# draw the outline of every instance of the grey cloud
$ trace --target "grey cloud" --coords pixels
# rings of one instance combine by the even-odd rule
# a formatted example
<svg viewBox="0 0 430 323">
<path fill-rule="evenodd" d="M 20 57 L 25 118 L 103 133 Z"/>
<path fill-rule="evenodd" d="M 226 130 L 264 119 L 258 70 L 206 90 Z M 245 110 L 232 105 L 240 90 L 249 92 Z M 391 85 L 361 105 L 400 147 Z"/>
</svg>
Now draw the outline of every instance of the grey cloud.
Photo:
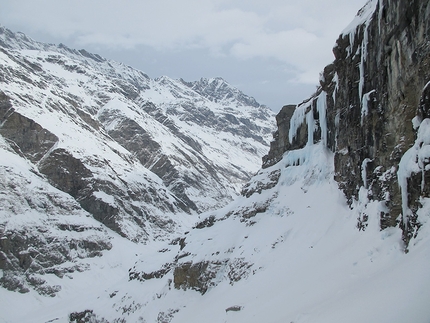
<svg viewBox="0 0 430 323">
<path fill-rule="evenodd" d="M 265 1 L 249 0 L 126 0 L 1 0 L 0 22 L 7 27 L 26 32 L 32 37 L 42 41 L 39 37 L 65 43 L 73 47 L 95 48 L 102 56 L 108 57 L 114 52 L 116 59 L 143 70 L 153 69 L 170 76 L 177 72 L 178 57 L 182 57 L 182 63 L 192 69 L 197 68 L 186 62 L 190 58 L 204 62 L 198 69 L 188 74 L 204 76 L 222 76 L 231 81 L 222 71 L 231 71 L 228 66 L 241 65 L 244 69 L 250 66 L 261 73 L 252 73 L 256 79 L 252 82 L 245 74 L 232 76 L 246 90 L 247 84 L 259 84 L 262 88 L 276 85 L 280 81 L 262 72 L 266 67 L 255 64 L 277 64 L 276 74 L 283 73 L 286 85 L 301 83 L 317 84 L 319 71 L 332 60 L 331 49 L 338 35 L 354 16 L 366 0 L 328 0 L 324 1 L 310 0 L 269 0 Z M 138 50 L 143 48 L 152 58 L 150 66 L 140 65 L 130 54 L 138 55 Z M 157 55 L 164 58 L 162 66 L 157 63 Z M 272 94 L 265 100 L 263 92 L 261 100 L 272 101 Z M 215 70 L 220 72 L 213 75 L 206 74 Z M 308 89 L 309 85 L 303 85 L 303 89 Z M 197 59 L 198 53 L 205 53 Z M 267 81 L 263 87 L 262 79 Z"/>
</svg>

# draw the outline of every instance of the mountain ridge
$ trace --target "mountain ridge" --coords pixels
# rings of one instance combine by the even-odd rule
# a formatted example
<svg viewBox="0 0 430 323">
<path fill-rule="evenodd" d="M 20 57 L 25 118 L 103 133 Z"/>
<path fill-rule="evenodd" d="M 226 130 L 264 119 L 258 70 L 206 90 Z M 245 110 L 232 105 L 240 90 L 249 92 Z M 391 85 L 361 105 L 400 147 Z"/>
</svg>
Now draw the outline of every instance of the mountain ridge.
<svg viewBox="0 0 430 323">
<path fill-rule="evenodd" d="M 41 321 L 78 322 L 138 322 L 175 323 L 201 321 L 234 323 L 265 322 L 325 323 L 340 322 L 410 322 L 427 323 L 430 317 L 430 282 L 428 272 L 430 265 L 430 202 L 428 178 L 430 154 L 429 83 L 428 44 L 430 7 L 428 3 L 417 1 L 370 0 L 338 38 L 334 49 L 335 61 L 323 70 L 316 93 L 299 105 L 286 105 L 275 118 L 278 128 L 260 170 L 243 186 L 240 196 L 223 207 L 201 213 L 197 222 L 183 222 L 183 231 L 176 228 L 166 241 L 153 239 L 144 246 L 111 234 L 111 246 L 101 246 L 103 256 L 75 261 L 90 264 L 91 269 L 79 273 L 71 270 L 62 276 L 32 273 L 29 282 L 60 297 L 39 297 L 40 292 L 32 286 L 26 294 L 10 293 L 0 288 L 0 297 L 8 307 L 21 301 L 28 305 L 22 314 L 8 313 L 7 319 L 33 323 L 35 316 Z M 173 84 L 167 93 L 149 89 L 148 94 L 154 103 L 146 108 L 161 124 L 180 119 L 191 124 L 190 114 L 194 111 L 199 122 L 212 119 L 218 110 L 227 121 L 229 110 L 221 105 L 210 111 L 203 106 L 188 106 L 183 100 L 197 92 L 180 91 L 186 84 Z M 233 120 L 232 125 L 226 128 L 229 134 L 247 132 Z M 29 258 L 18 253 L 16 262 L 28 263 Z M 215 123 L 216 132 L 224 129 L 224 124 Z M 105 110 L 115 109 L 120 104 L 115 102 Z M 9 285 L 16 282 L 8 275 Z M 112 129 L 107 119 L 105 128 Z M 202 98 L 208 105 L 214 102 Z"/>
<path fill-rule="evenodd" d="M 187 87 L 180 81 L 165 77 L 157 80 L 150 79 L 146 74 L 123 64 L 108 60 L 84 50 L 72 50 L 63 45 L 43 44 L 0 27 L 0 134 L 2 138 L 2 155 L 9 159 L 23 159 L 25 167 L 15 168 L 3 159 L 0 167 L 5 191 L 3 198 L 7 203 L 0 208 L 2 228 L 1 237 L 1 286 L 11 290 L 29 291 L 34 289 L 54 296 L 58 288 L 47 283 L 42 273 L 54 273 L 59 276 L 87 267 L 73 264 L 103 255 L 102 251 L 111 249 L 112 231 L 136 243 L 147 243 L 158 240 L 167 240 L 185 230 L 199 212 L 223 206 L 239 194 L 241 186 L 258 168 L 258 162 L 267 149 L 273 123 L 273 112 L 266 107 L 260 106 L 257 116 L 252 113 L 255 108 L 232 100 L 215 103 Z M 72 208 L 79 217 L 89 217 L 102 224 L 103 234 L 94 229 L 95 224 L 67 224 L 69 220 L 56 198 L 58 190 L 69 196 L 64 200 L 65 208 L 69 210 L 70 198 L 76 202 Z M 27 215 L 20 231 L 14 224 L 13 217 L 20 217 L 16 199 L 22 200 L 17 191 L 29 192 L 27 188 L 32 183 L 47 195 L 39 204 L 26 192 L 23 206 Z M 74 235 L 81 235 L 81 231 L 94 233 L 89 240 L 82 238 L 83 252 L 75 254 L 78 243 L 71 245 L 67 242 Z M 64 231 L 59 247 L 62 251 L 58 257 L 49 244 Z M 50 213 L 59 215 L 58 221 L 50 221 Z M 232 111 L 239 118 L 229 122 Z M 43 250 L 47 254 L 43 259 L 37 255 Z M 27 184 L 21 179 L 24 175 L 30 180 Z"/>
</svg>

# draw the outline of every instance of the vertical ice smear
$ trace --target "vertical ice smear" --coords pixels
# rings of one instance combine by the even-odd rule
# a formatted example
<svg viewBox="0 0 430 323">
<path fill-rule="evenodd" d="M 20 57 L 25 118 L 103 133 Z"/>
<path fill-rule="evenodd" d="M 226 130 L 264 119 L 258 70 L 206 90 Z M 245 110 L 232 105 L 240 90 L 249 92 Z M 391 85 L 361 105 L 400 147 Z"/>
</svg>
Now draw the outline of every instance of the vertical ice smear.
<svg viewBox="0 0 430 323">
<path fill-rule="evenodd" d="M 327 146 L 327 130 L 326 109 L 327 106 L 326 101 L 327 100 L 326 95 L 327 95 L 325 91 L 322 91 L 322 92 L 318 98 L 317 105 L 317 110 L 319 114 L 320 125 L 321 131 L 321 140 L 324 146 Z"/>
<path fill-rule="evenodd" d="M 313 112 L 312 106 L 311 105 L 311 109 L 306 115 L 306 119 L 308 131 L 308 138 L 307 145 L 312 145 L 314 142 L 314 134 L 316 127 Z"/>
<path fill-rule="evenodd" d="M 356 29 L 352 30 L 351 31 L 349 34 L 349 44 L 350 44 L 348 48 L 347 49 L 348 57 L 351 56 L 352 52 L 352 50 L 354 42 Z"/>
<path fill-rule="evenodd" d="M 336 95 L 339 89 L 339 77 L 337 71 L 334 76 L 332 81 L 335 83 L 335 88 L 332 95 L 334 105 L 336 102 Z"/>
<path fill-rule="evenodd" d="M 361 102 L 363 96 L 364 78 L 364 62 L 363 55 L 361 55 L 361 58 L 359 66 L 359 74 L 360 76 L 359 83 L 358 87 L 359 85 L 358 91 L 359 89 L 359 97 Z"/>
<path fill-rule="evenodd" d="M 314 133 L 317 129 L 317 126 L 314 117 L 313 103 L 316 99 L 316 107 L 319 117 L 319 124 L 321 131 L 321 140 L 324 146 L 327 146 L 327 129 L 326 110 L 327 106 L 326 102 L 327 98 L 327 93 L 323 90 L 317 97 L 301 105 L 297 106 L 292 117 L 290 121 L 289 138 L 291 144 L 297 134 L 299 128 L 305 121 L 307 124 L 308 134 L 307 145 L 312 145 L 314 142 Z"/>
<path fill-rule="evenodd" d="M 381 22 L 383 13 L 384 5 L 378 1 L 379 6 L 378 17 L 378 31 L 380 35 L 381 33 Z"/>
<path fill-rule="evenodd" d="M 349 36 L 350 45 L 348 49 L 348 55 L 351 55 L 357 31 L 359 30 L 360 26 L 364 26 L 363 40 L 359 49 L 361 55 L 361 59 L 359 65 L 360 80 L 359 81 L 359 96 L 361 101 L 363 93 L 365 73 L 364 64 L 366 60 L 367 56 L 368 34 L 368 28 L 373 15 L 378 5 L 379 0 L 369 0 L 363 8 L 359 11 L 357 15 L 351 23 L 345 28 L 341 34 L 343 36 Z"/>
<path fill-rule="evenodd" d="M 361 57 L 359 67 L 360 78 L 359 83 L 359 97 L 361 101 L 363 97 L 363 93 L 365 78 L 365 68 L 364 64 L 367 59 L 367 55 L 368 35 L 368 23 L 366 23 L 365 26 L 363 38 L 363 41 L 361 45 Z"/>
<path fill-rule="evenodd" d="M 306 111 L 309 107 L 312 107 L 313 99 L 311 99 L 311 100 L 307 102 L 297 106 L 290 121 L 289 137 L 289 141 L 291 144 L 297 134 L 297 132 L 299 128 L 303 123 L 305 121 Z"/>
<path fill-rule="evenodd" d="M 365 93 L 362 98 L 361 105 L 361 126 L 362 126 L 364 121 L 364 117 L 368 115 L 368 102 L 369 104 L 371 94 L 376 92 L 377 91 L 373 90 L 372 91 Z"/>
<path fill-rule="evenodd" d="M 361 168 L 361 174 L 364 188 L 368 189 L 367 176 L 367 164 L 373 161 L 369 158 L 365 158 L 362 163 Z"/>
</svg>

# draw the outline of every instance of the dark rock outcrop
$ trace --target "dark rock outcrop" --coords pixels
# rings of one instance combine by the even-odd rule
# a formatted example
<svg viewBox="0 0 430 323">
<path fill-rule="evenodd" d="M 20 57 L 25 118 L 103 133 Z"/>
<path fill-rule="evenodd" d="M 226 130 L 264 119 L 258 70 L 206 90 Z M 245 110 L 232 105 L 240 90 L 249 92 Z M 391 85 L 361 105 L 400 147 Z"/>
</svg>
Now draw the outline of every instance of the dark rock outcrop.
<svg viewBox="0 0 430 323">
<path fill-rule="evenodd" d="M 55 144 L 58 140 L 57 136 L 40 126 L 39 124 L 15 111 L 7 96 L 2 92 L 0 90 L 0 135 L 7 139 L 16 152 L 23 155 L 33 162 L 38 162 Z"/>
<path fill-rule="evenodd" d="M 278 162 L 286 151 L 300 148 L 307 144 L 311 138 L 313 142 L 322 141 L 335 155 L 335 178 L 350 203 L 359 199 L 360 190 L 364 188 L 369 199 L 383 202 L 385 209 L 380 215 L 381 229 L 399 224 L 399 215 L 406 212 L 402 209 L 402 194 L 399 185 L 397 173 L 402 156 L 415 143 L 416 135 L 412 122 L 416 115 L 419 121 L 429 116 L 428 87 L 424 87 L 430 80 L 430 4 L 425 1 L 405 1 L 377 0 L 369 2 L 357 15 L 361 23 L 349 26 L 339 37 L 333 50 L 335 57 L 334 62 L 326 67 L 321 76 L 320 85 L 315 94 L 308 100 L 298 105 L 293 115 L 291 106 L 285 106 L 277 116 L 278 130 L 271 145 L 271 150 L 263 159 L 263 167 L 268 167 Z M 416 210 L 420 196 L 428 196 L 428 180 L 424 189 L 418 189 L 422 180 L 412 177 L 408 181 L 408 199 L 407 204 L 412 210 Z M 415 216 L 411 215 L 401 220 L 404 231 L 404 239 L 406 243 L 419 226 L 414 220 Z M 309 131 L 315 125 L 317 130 L 309 137 Z M 321 111 L 318 105 L 325 106 Z M 429 177 L 426 170 L 424 177 Z"/>
<path fill-rule="evenodd" d="M 200 263 L 185 262 L 175 268 L 174 273 L 174 287 L 178 289 L 181 288 L 186 289 L 190 288 L 200 292 L 203 294 L 207 291 L 210 286 L 214 286 L 210 282 L 216 277 L 217 269 L 221 267 L 222 263 L 211 264 L 211 266 L 216 268 L 208 268 L 210 264 L 209 262 L 198 262 Z"/>
<path fill-rule="evenodd" d="M 112 122 L 116 121 L 116 127 L 108 131 L 109 135 L 129 151 L 135 154 L 135 155 L 143 165 L 160 177 L 163 181 L 178 198 L 178 206 L 186 212 L 197 211 L 198 209 L 194 202 L 186 195 L 186 189 L 190 186 L 198 186 L 198 183 L 194 182 L 189 178 L 185 186 L 184 183 L 178 180 L 181 176 L 180 172 L 174 166 L 170 158 L 163 153 L 160 144 L 153 139 L 151 135 L 134 120 L 127 118 L 122 118 L 107 111 L 107 112 L 99 114 L 99 118 L 102 123 Z"/>
<path fill-rule="evenodd" d="M 18 291 L 22 293 L 28 292 L 30 287 L 33 288 L 41 294 L 53 296 L 61 289 L 59 286 L 52 286 L 48 284 L 42 275 L 49 274 L 55 274 L 58 278 L 76 271 L 83 271 L 87 269 L 85 266 L 77 264 L 64 266 L 65 262 L 73 262 L 73 253 L 79 253 L 81 258 L 102 256 L 102 251 L 111 249 L 111 245 L 108 241 L 98 238 L 91 237 L 86 239 L 67 239 L 67 237 L 60 239 L 50 233 L 43 227 L 38 227 L 31 230 L 24 228 L 20 231 L 12 231 L 0 232 L 0 269 L 4 271 L 4 275 L 0 280 L 0 286 L 12 291 Z M 73 232 L 81 232 L 78 230 L 94 230 L 95 228 L 82 226 L 78 228 L 69 228 L 68 231 Z"/>
<path fill-rule="evenodd" d="M 291 149 L 291 145 L 288 140 L 288 134 L 290 126 L 290 121 L 294 113 L 296 106 L 294 105 L 285 105 L 276 116 L 277 127 L 278 127 L 276 131 L 273 135 L 274 139 L 270 145 L 270 150 L 267 155 L 263 157 L 263 163 L 262 167 L 266 168 L 275 164 L 281 159 L 284 152 Z"/>
<path fill-rule="evenodd" d="M 189 261 L 180 263 L 175 266 L 173 274 L 174 278 L 173 282 L 176 289 L 192 289 L 204 294 L 208 291 L 208 289 L 215 286 L 223 279 L 220 275 L 225 275 L 231 285 L 241 280 L 246 278 L 250 275 L 253 264 L 248 262 L 243 258 L 234 258 L 230 259 L 203 261 L 194 263 Z"/>
</svg>

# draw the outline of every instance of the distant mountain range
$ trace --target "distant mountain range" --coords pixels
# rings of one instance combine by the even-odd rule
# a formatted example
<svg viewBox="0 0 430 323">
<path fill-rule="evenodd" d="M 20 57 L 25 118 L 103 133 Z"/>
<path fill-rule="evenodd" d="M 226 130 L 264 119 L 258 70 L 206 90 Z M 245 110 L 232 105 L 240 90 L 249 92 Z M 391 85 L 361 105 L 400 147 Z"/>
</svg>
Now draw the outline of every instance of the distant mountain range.
<svg viewBox="0 0 430 323">
<path fill-rule="evenodd" d="M 260 167 L 262 156 L 267 153 L 275 126 L 274 113 L 220 78 L 206 79 L 191 83 L 166 77 L 151 79 L 142 72 L 83 50 L 74 50 L 62 45 L 43 44 L 1 26 L 0 31 L 0 96 L 1 182 L 3 188 L 0 227 L 2 236 L 16 235 L 25 240 L 4 248 L 3 269 L 14 268 L 18 271 L 47 271 L 71 258 L 70 242 L 65 242 L 58 256 L 53 256 L 50 244 L 52 230 L 62 230 L 69 233 L 88 236 L 88 231 L 95 240 L 88 241 L 83 237 L 73 238 L 73 243 L 84 245 L 80 258 L 87 256 L 109 247 L 109 240 L 100 228 L 106 227 L 133 241 L 139 242 L 168 239 L 169 234 L 181 232 L 183 223 L 194 222 L 198 213 L 224 206 L 238 195 L 242 187 Z M 32 244 L 49 259 L 35 260 L 30 252 L 27 259 L 33 259 L 29 268 L 20 257 Z M 2 283 L 10 289 L 24 289 L 26 284 Z M 19 228 L 11 225 L 10 217 L 22 216 Z M 77 216 L 78 222 L 71 221 L 69 212 Z M 34 237 L 34 242 L 22 238 L 29 235 Z M 87 220 L 88 215 L 98 222 Z M 48 215 L 55 214 L 55 220 Z"/>
<path fill-rule="evenodd" d="M 151 79 L 142 72 L 83 50 L 72 50 L 63 45 L 56 46 L 37 42 L 1 27 L 0 31 L 3 110 L 1 134 L 55 187 L 73 196 L 83 208 L 111 228 L 133 239 L 143 234 L 139 228 L 151 218 L 157 218 L 161 209 L 164 217 L 166 213 L 196 213 L 223 206 L 239 193 L 242 185 L 258 170 L 261 158 L 267 151 L 274 127 L 274 113 L 220 78 L 206 79 L 190 83 L 165 77 Z M 137 225 L 133 233 L 126 232 L 131 225 Z M 169 214 L 167 222 L 173 221 L 174 216 Z M 27 127 L 23 134 L 19 127 Z M 135 183 L 132 187 L 127 177 Z"/>
</svg>

